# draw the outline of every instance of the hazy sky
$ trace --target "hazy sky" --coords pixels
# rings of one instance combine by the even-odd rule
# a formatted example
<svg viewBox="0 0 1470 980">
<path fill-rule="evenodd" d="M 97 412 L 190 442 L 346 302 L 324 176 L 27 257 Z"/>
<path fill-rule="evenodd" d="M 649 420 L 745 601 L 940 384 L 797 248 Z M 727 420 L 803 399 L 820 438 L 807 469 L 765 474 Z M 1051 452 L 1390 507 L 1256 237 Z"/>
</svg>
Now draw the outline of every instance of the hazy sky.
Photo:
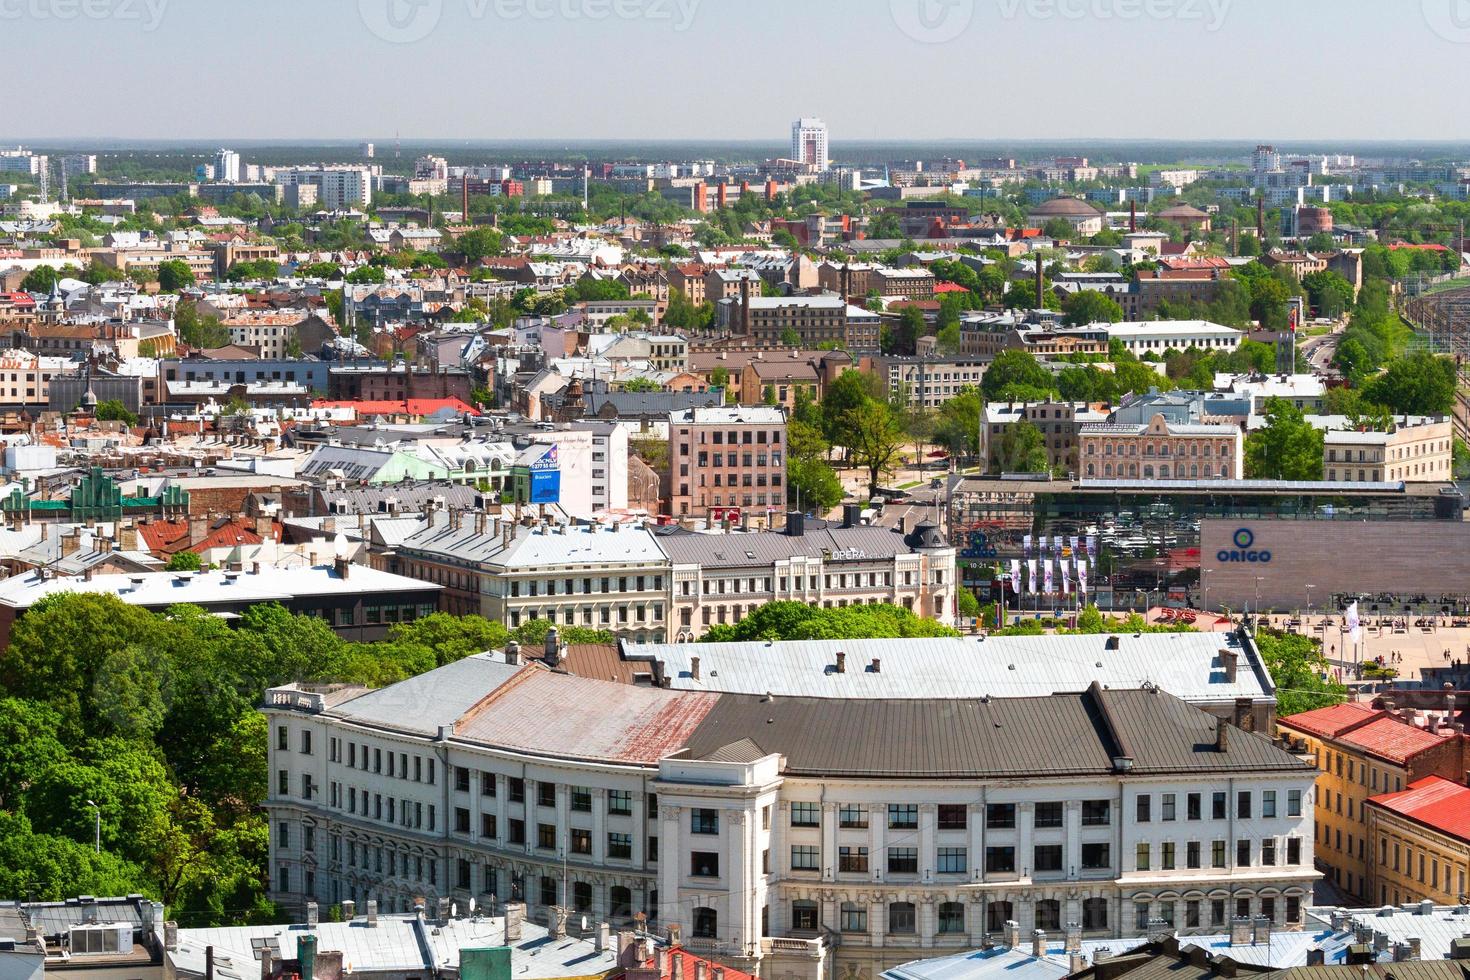
<svg viewBox="0 0 1470 980">
<path fill-rule="evenodd" d="M 0 138 L 378 138 L 552 139 L 556 138 L 783 139 L 798 114 L 825 117 L 834 139 L 1044 138 L 1463 139 L 1470 135 L 1464 88 L 1470 79 L 1470 0 L 0 0 L 1 81 L 10 109 L 0 120 Z"/>
</svg>

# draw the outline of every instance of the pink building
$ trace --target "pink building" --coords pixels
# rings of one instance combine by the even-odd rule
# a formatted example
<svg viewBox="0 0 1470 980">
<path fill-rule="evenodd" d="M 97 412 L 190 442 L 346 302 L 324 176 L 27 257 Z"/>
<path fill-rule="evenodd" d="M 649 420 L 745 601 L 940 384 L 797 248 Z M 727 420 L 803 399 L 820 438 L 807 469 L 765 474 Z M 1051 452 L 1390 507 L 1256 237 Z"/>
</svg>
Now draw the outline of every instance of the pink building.
<svg viewBox="0 0 1470 980">
<path fill-rule="evenodd" d="M 748 513 L 750 526 L 771 526 L 773 516 L 785 513 L 786 421 L 782 409 L 765 406 L 736 406 L 720 408 L 702 408 L 670 413 L 670 512 L 677 517 L 704 517 L 739 521 Z"/>
<path fill-rule="evenodd" d="M 1082 479 L 1171 480 L 1230 480 L 1243 478 L 1243 435 L 1239 428 L 1231 425 L 1209 424 L 1171 424 L 1159 413 L 1149 423 L 1140 425 L 1111 423 L 1087 424 L 1079 429 L 1079 458 Z"/>
</svg>

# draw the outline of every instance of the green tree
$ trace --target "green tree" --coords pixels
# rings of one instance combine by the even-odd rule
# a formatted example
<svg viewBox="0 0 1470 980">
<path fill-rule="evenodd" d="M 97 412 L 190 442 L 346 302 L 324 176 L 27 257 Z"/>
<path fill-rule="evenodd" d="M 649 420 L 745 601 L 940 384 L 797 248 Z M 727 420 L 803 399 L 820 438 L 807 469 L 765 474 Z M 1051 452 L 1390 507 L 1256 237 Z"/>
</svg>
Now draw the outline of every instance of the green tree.
<svg viewBox="0 0 1470 980">
<path fill-rule="evenodd" d="M 1320 641 L 1299 635 L 1285 633 L 1269 628 L 1258 628 L 1256 636 L 1256 645 L 1277 689 L 1278 707 L 1281 717 L 1286 718 L 1293 714 L 1338 704 L 1346 699 L 1347 688 L 1331 679 L 1331 668 L 1323 656 Z"/>
<path fill-rule="evenodd" d="M 180 340 L 189 347 L 197 349 L 211 349 L 225 346 L 230 343 L 230 333 L 217 316 L 200 314 L 195 304 L 191 302 L 180 302 L 175 309 L 174 316 L 175 328 Z"/>
<path fill-rule="evenodd" d="M 180 551 L 171 556 L 165 567 L 167 571 L 199 571 L 202 566 L 202 560 L 199 554 L 191 551 Z"/>
<path fill-rule="evenodd" d="M 363 284 L 383 284 L 386 280 L 386 275 L 382 267 L 374 265 L 362 265 L 348 273 L 345 278 L 345 282 L 352 285 Z"/>
<path fill-rule="evenodd" d="M 956 594 L 957 606 L 960 616 L 973 619 L 979 618 L 981 614 L 981 602 L 969 588 L 960 588 Z"/>
<path fill-rule="evenodd" d="M 121 401 L 116 399 L 108 399 L 97 404 L 95 412 L 95 418 L 101 421 L 121 421 L 130 427 L 135 426 L 138 421 L 138 416 L 127 409 Z"/>
<path fill-rule="evenodd" d="M 1453 360 L 1423 352 L 1418 352 L 1390 363 L 1384 373 L 1370 382 L 1363 391 L 1365 399 L 1399 414 L 1422 415 L 1447 415 L 1453 407 L 1457 385 L 1456 368 Z"/>
<path fill-rule="evenodd" d="M 491 226 L 479 226 L 460 236 L 456 243 L 458 250 L 463 253 L 467 263 L 475 264 L 486 258 L 502 254 L 503 242 L 503 235 Z"/>
<path fill-rule="evenodd" d="M 1002 352 L 995 357 L 982 379 L 982 391 L 987 401 L 1030 401 L 1043 400 L 1055 392 L 1055 383 L 1052 373 L 1040 364 L 1033 355 L 1026 351 L 1008 350 Z"/>
<path fill-rule="evenodd" d="M 882 475 L 892 472 L 894 465 L 901 457 L 905 436 L 901 425 L 886 402 L 866 399 L 856 407 L 844 413 L 839 424 L 845 434 L 854 464 L 869 471 L 869 495 L 877 494 Z"/>
<path fill-rule="evenodd" d="M 711 628 L 700 641 L 709 643 L 766 640 L 854 639 L 959 636 L 957 632 L 932 620 L 918 617 L 912 611 L 888 604 L 859 605 L 837 608 L 823 608 L 796 601 L 778 601 L 761 605 L 737 624 L 724 624 Z"/>
<path fill-rule="evenodd" d="M 1322 433 L 1305 420 L 1303 412 L 1284 399 L 1272 398 L 1267 404 L 1266 415 L 1267 425 L 1247 436 L 1245 448 L 1245 477 L 1253 479 L 1316 481 L 1322 479 L 1324 438 Z"/>
<path fill-rule="evenodd" d="M 75 265 L 66 265 L 59 270 L 51 266 L 38 266 L 27 274 L 21 282 L 21 291 L 35 293 L 50 293 L 57 282 L 64 278 L 81 278 L 83 274 Z"/>
<path fill-rule="evenodd" d="M 1023 419 L 1006 426 L 998 447 L 998 451 L 992 462 L 992 470 L 1001 473 L 1049 473 L 1050 465 L 1044 438 L 1038 428 L 1029 421 Z"/>
<path fill-rule="evenodd" d="M 813 511 L 819 515 L 827 513 L 840 504 L 846 495 L 841 482 L 832 468 L 825 460 L 817 458 L 797 458 L 793 456 L 787 464 L 787 496 L 788 502 L 805 511 Z"/>
<path fill-rule="evenodd" d="M 850 433 L 844 429 L 846 415 L 868 401 L 884 401 L 886 397 L 882 382 L 875 374 L 849 369 L 841 374 L 827 386 L 821 404 L 823 433 L 831 444 L 852 448 Z"/>
<path fill-rule="evenodd" d="M 196 283 L 196 276 L 185 260 L 176 259 L 161 261 L 158 266 L 158 278 L 160 289 L 165 292 L 175 293 Z"/>
<path fill-rule="evenodd" d="M 1123 311 L 1120 305 L 1110 297 L 1096 290 L 1081 289 L 1070 295 L 1063 300 L 1062 306 L 1067 324 L 1075 326 L 1083 326 L 1095 323 L 1117 323 L 1123 319 Z"/>
</svg>

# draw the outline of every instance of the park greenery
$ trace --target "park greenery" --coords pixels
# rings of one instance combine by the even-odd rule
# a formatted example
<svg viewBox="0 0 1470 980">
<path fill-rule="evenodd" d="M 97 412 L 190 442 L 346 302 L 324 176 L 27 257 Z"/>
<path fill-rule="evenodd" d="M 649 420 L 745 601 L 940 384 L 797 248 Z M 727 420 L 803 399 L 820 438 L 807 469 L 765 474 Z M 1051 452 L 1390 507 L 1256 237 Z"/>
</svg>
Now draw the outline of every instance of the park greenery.
<svg viewBox="0 0 1470 980">
<path fill-rule="evenodd" d="M 24 900 L 58 900 L 79 894 L 113 895 L 139 892 L 166 903 L 169 917 L 190 926 L 276 921 L 278 913 L 266 899 L 268 830 L 257 803 L 267 794 L 266 721 L 257 709 L 266 688 L 296 681 L 386 685 L 516 639 L 529 646 L 542 645 L 550 624 L 538 620 L 513 631 L 481 617 L 438 614 L 392 627 L 384 640 L 368 644 L 343 641 L 322 618 L 294 614 L 269 603 L 245 610 L 234 628 L 195 606 L 178 606 L 158 615 L 101 594 L 72 594 L 45 599 L 16 623 L 0 672 L 0 894 Z M 560 632 L 568 642 L 611 642 L 610 634 L 569 626 Z M 94 816 L 89 799 L 100 811 L 100 851 L 93 850 Z"/>
</svg>

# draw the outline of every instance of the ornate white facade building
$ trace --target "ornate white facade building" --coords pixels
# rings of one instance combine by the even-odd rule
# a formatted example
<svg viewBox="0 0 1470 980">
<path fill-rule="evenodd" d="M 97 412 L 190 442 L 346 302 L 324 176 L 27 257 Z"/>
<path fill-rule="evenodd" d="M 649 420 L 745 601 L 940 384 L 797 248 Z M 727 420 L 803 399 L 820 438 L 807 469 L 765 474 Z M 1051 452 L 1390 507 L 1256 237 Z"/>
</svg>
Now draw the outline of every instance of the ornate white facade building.
<svg viewBox="0 0 1470 980">
<path fill-rule="evenodd" d="M 1182 933 L 1218 932 L 1242 918 L 1266 917 L 1276 928 L 1298 928 L 1313 879 L 1312 768 L 1268 739 L 1151 686 L 1129 690 L 1092 683 L 1040 696 L 901 698 L 757 695 L 701 690 L 694 679 L 624 683 L 572 675 L 559 651 L 528 664 L 515 649 L 475 656 L 381 690 L 289 686 L 268 691 L 272 897 L 288 906 L 375 898 L 387 912 L 437 900 L 525 901 L 539 919 L 553 906 L 572 909 L 572 921 L 677 925 L 689 946 L 764 976 L 818 978 L 832 965 L 873 973 L 933 951 L 968 949 L 1003 935 L 1069 930 L 1095 937 L 1137 935 L 1166 922 Z"/>
</svg>

